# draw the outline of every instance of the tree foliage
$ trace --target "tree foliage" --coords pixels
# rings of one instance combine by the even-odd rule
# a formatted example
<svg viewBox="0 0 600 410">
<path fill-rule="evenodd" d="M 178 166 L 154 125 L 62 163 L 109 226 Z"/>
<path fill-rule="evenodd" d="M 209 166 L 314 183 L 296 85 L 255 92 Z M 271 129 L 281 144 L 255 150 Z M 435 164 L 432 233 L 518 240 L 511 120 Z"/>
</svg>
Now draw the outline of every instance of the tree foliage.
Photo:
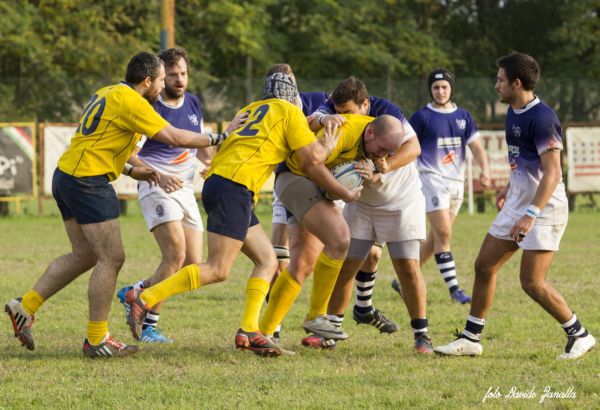
<svg viewBox="0 0 600 410">
<path fill-rule="evenodd" d="M 430 98 L 423 79 L 432 68 L 445 67 L 454 71 L 458 78 L 456 95 L 460 103 L 472 109 L 478 119 L 499 120 L 493 108 L 497 97 L 493 87 L 497 57 L 516 50 L 534 54 L 543 69 L 539 90 L 543 98 L 556 107 L 563 120 L 597 120 L 600 107 L 600 32 L 598 0 L 408 0 L 255 0 L 248 2 L 233 0 L 188 0 L 176 2 L 176 41 L 187 49 L 191 59 L 192 90 L 201 95 L 209 118 L 216 115 L 229 115 L 249 98 L 258 96 L 265 71 L 273 62 L 289 62 L 294 69 L 303 90 L 330 90 L 340 79 L 353 75 L 366 80 L 371 93 L 387 97 L 400 104 L 409 113 Z M 14 0 L 0 3 L 0 98 L 0 120 L 32 119 L 59 121 L 75 121 L 89 96 L 96 88 L 122 79 L 127 61 L 136 52 L 142 50 L 159 51 L 160 0 L 141 2 L 134 0 Z"/>
</svg>

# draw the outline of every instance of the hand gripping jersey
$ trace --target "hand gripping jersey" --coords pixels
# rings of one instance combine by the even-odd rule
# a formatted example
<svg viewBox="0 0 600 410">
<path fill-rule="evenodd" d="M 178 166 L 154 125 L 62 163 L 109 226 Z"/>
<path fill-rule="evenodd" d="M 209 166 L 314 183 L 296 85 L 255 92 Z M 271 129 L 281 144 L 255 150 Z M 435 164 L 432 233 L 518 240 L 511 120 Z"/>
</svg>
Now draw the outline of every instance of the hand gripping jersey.
<svg viewBox="0 0 600 410">
<path fill-rule="evenodd" d="M 429 104 L 417 112 L 411 117 L 410 122 L 418 137 L 421 147 L 421 154 L 418 158 L 418 167 L 420 172 L 428 172 L 437 174 L 449 179 L 460 181 L 464 181 L 464 172 L 466 157 L 466 146 L 479 136 L 475 122 L 468 111 L 455 106 L 450 109 L 438 109 Z"/>
<path fill-rule="evenodd" d="M 112 181 L 117 178 L 133 151 L 142 134 L 146 135 L 151 138 L 169 124 L 152 107 L 147 100 L 136 91 L 127 82 L 98 89 L 85 108 L 81 119 L 69 146 L 58 161 L 58 168 L 65 173 L 77 177 L 105 175 Z"/>
<path fill-rule="evenodd" d="M 195 176 L 196 164 L 196 149 L 174 147 L 148 138 L 138 153 L 138 157 L 163 174 L 175 175 L 183 179 L 185 187 L 192 188 L 192 182 Z M 174 127 L 199 133 L 202 132 L 202 113 L 198 97 L 186 92 L 177 106 L 168 105 L 160 98 L 154 105 L 155 110 Z M 139 198 L 141 198 L 153 191 L 162 189 L 157 186 L 150 187 L 148 183 L 138 183 Z"/>
<path fill-rule="evenodd" d="M 258 193 L 277 165 L 286 160 L 291 153 L 317 140 L 309 127 L 305 117 L 298 107 L 286 101 L 279 99 L 268 99 L 252 103 L 241 110 L 249 112 L 249 117 L 245 125 L 231 134 L 225 141 L 212 161 L 209 175 L 216 174 L 247 187 L 249 191 L 253 192 L 255 201 L 258 199 Z"/>
<path fill-rule="evenodd" d="M 515 110 L 509 106 L 505 121 L 506 137 L 508 149 L 508 161 L 511 169 L 509 190 L 504 207 L 510 215 L 519 218 L 524 215 L 536 192 L 543 174 L 540 156 L 549 150 L 563 150 L 561 124 L 552 109 L 536 97 L 532 102 L 522 109 Z M 567 205 L 567 201 L 564 184 L 561 180 L 552 195 L 548 203 L 536 220 L 536 224 L 554 224 L 565 223 L 567 213 L 563 212 Z"/>
</svg>

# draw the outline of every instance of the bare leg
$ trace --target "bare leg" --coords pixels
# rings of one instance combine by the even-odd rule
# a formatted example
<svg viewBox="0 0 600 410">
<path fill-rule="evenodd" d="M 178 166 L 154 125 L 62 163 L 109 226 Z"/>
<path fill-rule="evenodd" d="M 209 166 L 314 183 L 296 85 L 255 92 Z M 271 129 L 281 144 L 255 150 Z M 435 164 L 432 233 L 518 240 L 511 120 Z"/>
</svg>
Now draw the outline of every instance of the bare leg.
<svg viewBox="0 0 600 410">
<path fill-rule="evenodd" d="M 393 265 L 403 290 L 403 298 L 411 319 L 426 318 L 426 286 L 420 268 L 418 260 L 412 259 L 392 259 Z"/>
<path fill-rule="evenodd" d="M 495 295 L 496 281 L 496 277 L 499 270 L 510 257 L 515 253 L 518 248 L 517 244 L 513 241 L 501 240 L 487 234 L 481 246 L 479 254 L 475 262 L 475 277 L 472 300 L 471 304 L 470 315 L 484 320 L 487 316 Z"/>
<path fill-rule="evenodd" d="M 93 251 L 84 235 L 80 225 L 73 218 L 63 222 L 70 242 L 72 246 L 72 252 L 68 254 L 61 256 L 50 263 L 46 270 L 33 287 L 34 290 L 46 300 L 66 286 L 79 276 L 93 267 L 96 263 L 96 256 Z"/>
<path fill-rule="evenodd" d="M 112 299 L 115 289 L 117 276 L 120 269 L 125 260 L 125 256 L 121 240 L 120 227 L 118 219 L 92 224 L 80 225 L 83 233 L 97 257 L 97 262 L 92 272 L 89 283 L 88 290 L 88 296 L 90 309 L 89 316 L 89 321 L 107 321 Z"/>
<path fill-rule="evenodd" d="M 574 315 L 567 303 L 560 293 L 547 281 L 547 272 L 552 262 L 555 251 L 524 251 L 521 261 L 520 279 L 523 290 L 556 320 L 561 324 L 566 322 Z"/>
</svg>

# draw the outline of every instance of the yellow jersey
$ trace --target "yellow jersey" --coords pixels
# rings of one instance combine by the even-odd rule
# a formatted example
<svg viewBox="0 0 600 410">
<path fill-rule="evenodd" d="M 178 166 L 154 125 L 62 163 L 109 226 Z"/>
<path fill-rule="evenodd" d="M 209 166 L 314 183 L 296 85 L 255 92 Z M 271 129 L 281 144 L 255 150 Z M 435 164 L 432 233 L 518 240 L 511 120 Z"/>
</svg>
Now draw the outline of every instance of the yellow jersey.
<svg viewBox="0 0 600 410">
<path fill-rule="evenodd" d="M 255 202 L 259 191 L 278 164 L 282 163 L 295 151 L 316 141 L 316 137 L 309 127 L 305 116 L 298 107 L 284 100 L 278 99 L 268 99 L 254 102 L 244 108 L 239 112 L 249 112 L 248 120 L 243 127 L 231 133 L 223 143 L 212 161 L 209 175 L 216 174 L 247 187 L 254 195 Z"/>
<path fill-rule="evenodd" d="M 375 119 L 373 117 L 353 114 L 341 114 L 347 120 L 338 130 L 341 134 L 335 147 L 329 155 L 324 165 L 330 169 L 343 162 L 355 160 L 363 156 L 362 136 L 367 125 Z M 298 175 L 306 176 L 302 171 L 300 166 L 299 159 L 295 157 L 291 157 L 287 159 L 286 164 L 290 171 Z M 317 134 L 317 138 L 321 138 L 325 129 L 321 129 Z"/>
<path fill-rule="evenodd" d="M 69 146 L 58 161 L 58 168 L 69 175 L 80 177 L 107 175 L 111 181 L 116 179 L 134 150 L 142 134 L 152 137 L 162 129 L 166 127 L 169 123 L 161 117 L 144 97 L 126 83 L 121 83 L 99 89 L 93 96 L 84 110 L 78 126 Z"/>
</svg>

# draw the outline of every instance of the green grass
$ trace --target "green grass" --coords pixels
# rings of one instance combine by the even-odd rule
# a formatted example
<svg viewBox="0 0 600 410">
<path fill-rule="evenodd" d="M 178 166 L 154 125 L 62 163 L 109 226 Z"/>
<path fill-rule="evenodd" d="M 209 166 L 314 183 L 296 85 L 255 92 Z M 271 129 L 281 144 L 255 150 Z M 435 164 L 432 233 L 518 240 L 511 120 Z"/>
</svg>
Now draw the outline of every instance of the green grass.
<svg viewBox="0 0 600 410">
<path fill-rule="evenodd" d="M 381 336 L 374 328 L 355 325 L 348 314 L 344 328 L 352 337 L 332 351 L 307 350 L 298 343 L 304 335 L 300 325 L 308 307 L 309 282 L 284 323 L 283 343 L 299 354 L 267 360 L 233 348 L 233 337 L 241 317 L 245 283 L 252 265 L 243 255 L 238 258 L 229 281 L 172 298 L 163 311 L 160 327 L 177 342 L 170 346 L 145 346 L 141 354 L 121 360 L 91 361 L 83 358 L 81 348 L 86 326 L 88 272 L 42 306 L 34 328 L 37 350 L 32 353 L 20 347 L 5 316 L 0 322 L 0 408 L 247 408 L 462 408 L 478 408 L 489 386 L 507 395 L 512 386 L 523 393 L 535 387 L 536 399 L 487 399 L 485 407 L 529 408 L 537 404 L 546 385 L 558 392 L 573 388 L 575 399 L 547 399 L 543 405 L 548 408 L 594 408 L 600 403 L 600 355 L 595 351 L 576 362 L 556 361 L 566 339 L 559 325 L 521 291 L 518 278 L 518 255 L 505 266 L 499 278 L 497 294 L 484 334 L 484 355 L 479 358 L 417 357 L 412 351 L 412 336 L 404 304 L 388 285 L 394 274 L 386 254 L 382 263 L 375 292 L 375 305 L 400 324 L 399 333 Z M 25 292 L 43 272 L 49 261 L 70 249 L 60 218 L 25 215 L 0 219 L 0 302 Z M 599 213 L 585 210 L 573 214 L 549 276 L 589 330 L 600 336 L 597 292 L 600 234 L 596 228 Z M 119 276 L 120 286 L 152 273 L 160 258 L 157 247 L 147 230 L 135 203 L 131 201 L 129 215 L 120 219 L 127 260 Z M 423 268 L 428 288 L 428 313 L 434 345 L 452 341 L 452 332 L 463 327 L 468 307 L 452 304 L 432 261 Z M 473 278 L 472 263 L 494 214 L 488 213 L 471 216 L 461 214 L 456 224 L 453 249 L 462 285 L 470 291 Z M 110 317 L 111 332 L 122 341 L 132 341 L 120 306 L 115 298 Z M 258 216 L 268 230 L 269 213 L 263 208 Z M 57 214 L 51 206 L 46 206 L 46 214 Z"/>
</svg>

